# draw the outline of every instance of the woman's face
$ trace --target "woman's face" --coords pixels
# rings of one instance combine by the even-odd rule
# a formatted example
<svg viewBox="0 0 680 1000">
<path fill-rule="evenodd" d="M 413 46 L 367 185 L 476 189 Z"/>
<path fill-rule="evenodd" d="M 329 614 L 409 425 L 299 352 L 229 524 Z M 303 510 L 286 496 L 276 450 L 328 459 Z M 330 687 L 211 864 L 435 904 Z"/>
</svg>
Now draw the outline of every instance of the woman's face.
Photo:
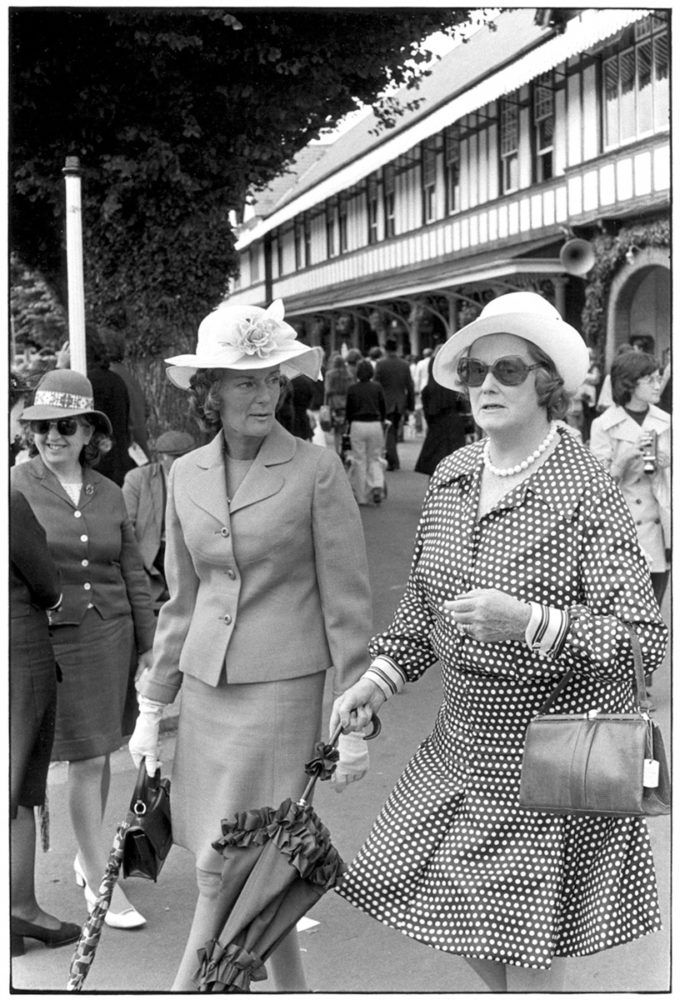
<svg viewBox="0 0 680 1000">
<path fill-rule="evenodd" d="M 642 377 L 638 380 L 631 394 L 631 401 L 641 407 L 646 407 L 650 405 L 656 405 L 660 399 L 661 391 L 661 376 L 660 372 L 656 371 L 652 373 Z"/>
<path fill-rule="evenodd" d="M 58 421 L 50 421 L 47 433 L 40 433 L 34 430 L 34 441 L 40 456 L 47 467 L 56 474 L 72 471 L 79 467 L 79 460 L 82 449 L 90 440 L 94 432 L 93 426 L 80 418 L 75 418 L 77 426 L 74 435 L 64 435 L 59 432 Z"/>
<path fill-rule="evenodd" d="M 472 415 L 478 426 L 489 435 L 508 435 L 509 431 L 519 433 L 539 419 L 547 420 L 546 409 L 539 407 L 535 381 L 535 370 L 528 373 L 524 382 L 515 386 L 504 386 L 489 369 L 480 387 L 469 387 L 469 393 Z M 530 356 L 528 343 L 521 338 L 508 334 L 501 333 L 482 337 L 471 346 L 469 356 L 490 365 L 499 359 L 511 356 L 521 358 L 528 367 L 536 362 Z"/>
<path fill-rule="evenodd" d="M 234 371 L 225 371 L 218 393 L 223 431 L 227 441 L 251 439 L 256 443 L 270 432 L 274 424 L 276 407 L 280 393 L 280 370 L 278 365 L 265 369 Z"/>
</svg>

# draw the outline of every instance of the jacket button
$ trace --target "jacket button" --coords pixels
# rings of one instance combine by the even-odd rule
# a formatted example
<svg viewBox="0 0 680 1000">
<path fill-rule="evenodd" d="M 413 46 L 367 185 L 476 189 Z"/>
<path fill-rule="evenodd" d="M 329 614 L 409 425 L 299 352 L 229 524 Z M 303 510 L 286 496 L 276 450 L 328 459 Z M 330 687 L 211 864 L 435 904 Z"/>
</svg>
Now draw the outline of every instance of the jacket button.
<svg viewBox="0 0 680 1000">
<path fill-rule="evenodd" d="M 236 578 L 236 574 L 234 570 L 233 569 L 229 569 L 226 571 L 229 578 L 233 580 L 237 579 Z"/>
<path fill-rule="evenodd" d="M 228 537 L 230 534 L 229 528 L 223 527 L 220 532 L 220 534 L 224 537 Z"/>
<path fill-rule="evenodd" d="M 636 499 L 635 502 L 637 505 L 641 505 L 642 504 L 642 500 L 640 499 Z"/>
<path fill-rule="evenodd" d="M 226 614 L 223 619 L 226 625 L 227 624 L 228 625 L 232 623 L 232 617 L 228 614 Z"/>
<path fill-rule="evenodd" d="M 89 591 L 91 588 L 91 584 L 88 582 L 87 582 L 83 584 L 83 588 L 87 591 Z"/>
<path fill-rule="evenodd" d="M 84 559 L 81 561 L 81 565 L 84 567 L 85 567 L 89 566 L 89 561 L 88 559 Z"/>
<path fill-rule="evenodd" d="M 82 514 L 80 510 L 76 510 L 75 512 L 74 510 L 74 517 L 79 518 L 83 515 Z"/>
<path fill-rule="evenodd" d="M 654 521 L 655 524 L 659 524 L 660 523 L 660 519 L 658 518 L 657 517 Z"/>
<path fill-rule="evenodd" d="M 88 540 L 88 536 L 85 534 L 84 534 L 80 536 L 81 543 L 82 542 L 87 542 Z"/>
</svg>

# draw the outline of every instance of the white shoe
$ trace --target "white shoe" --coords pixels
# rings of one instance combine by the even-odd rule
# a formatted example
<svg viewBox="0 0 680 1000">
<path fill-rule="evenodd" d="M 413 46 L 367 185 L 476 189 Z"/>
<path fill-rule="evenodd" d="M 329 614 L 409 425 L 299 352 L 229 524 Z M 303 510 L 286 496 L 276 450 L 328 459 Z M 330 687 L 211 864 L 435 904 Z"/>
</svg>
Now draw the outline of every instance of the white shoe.
<svg viewBox="0 0 680 1000">
<path fill-rule="evenodd" d="M 133 929 L 141 927 L 146 924 L 146 920 L 131 904 L 123 910 L 118 912 L 107 910 L 105 916 L 105 923 L 107 926 L 119 929 Z M 84 885 L 84 894 L 89 914 L 93 911 L 97 898 L 87 885 Z"/>
<path fill-rule="evenodd" d="M 75 880 L 76 883 L 79 887 L 84 888 L 86 884 L 86 880 L 77 854 L 73 862 L 73 868 Z"/>
</svg>

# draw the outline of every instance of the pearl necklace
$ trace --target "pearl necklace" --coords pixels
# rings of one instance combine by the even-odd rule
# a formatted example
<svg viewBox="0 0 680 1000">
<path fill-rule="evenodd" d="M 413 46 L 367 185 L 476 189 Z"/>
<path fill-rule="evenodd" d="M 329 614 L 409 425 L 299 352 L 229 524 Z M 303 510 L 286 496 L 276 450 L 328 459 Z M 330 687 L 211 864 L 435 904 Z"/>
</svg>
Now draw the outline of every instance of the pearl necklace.
<svg viewBox="0 0 680 1000">
<path fill-rule="evenodd" d="M 501 469 L 493 465 L 490 459 L 490 441 L 487 437 L 483 451 L 483 459 L 485 467 L 494 475 L 500 477 L 509 477 L 520 473 L 537 461 L 541 454 L 543 454 L 552 442 L 557 432 L 557 424 L 551 423 L 548 433 L 540 445 L 528 456 L 522 461 L 511 468 Z"/>
</svg>

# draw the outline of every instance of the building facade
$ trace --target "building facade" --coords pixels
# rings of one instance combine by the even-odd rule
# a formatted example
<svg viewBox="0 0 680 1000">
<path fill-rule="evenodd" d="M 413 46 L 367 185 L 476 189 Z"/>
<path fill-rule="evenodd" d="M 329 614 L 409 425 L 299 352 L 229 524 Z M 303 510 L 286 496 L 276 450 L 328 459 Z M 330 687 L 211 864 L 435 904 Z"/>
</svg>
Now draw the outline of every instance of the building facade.
<svg viewBox="0 0 680 1000">
<path fill-rule="evenodd" d="M 245 210 L 237 238 L 242 270 L 230 293 L 230 301 L 263 304 L 281 296 L 289 319 L 309 343 L 322 345 L 329 354 L 344 345 L 367 349 L 396 334 L 403 354 L 417 354 L 475 317 L 486 302 L 505 291 L 528 289 L 546 294 L 608 364 L 619 343 L 636 331 L 653 335 L 659 355 L 670 346 L 670 10 L 524 8 L 506 11 L 438 62 L 418 90 L 403 99 L 417 102 L 386 132 L 370 114 L 328 147 L 308 147 L 290 172 Z"/>
</svg>

